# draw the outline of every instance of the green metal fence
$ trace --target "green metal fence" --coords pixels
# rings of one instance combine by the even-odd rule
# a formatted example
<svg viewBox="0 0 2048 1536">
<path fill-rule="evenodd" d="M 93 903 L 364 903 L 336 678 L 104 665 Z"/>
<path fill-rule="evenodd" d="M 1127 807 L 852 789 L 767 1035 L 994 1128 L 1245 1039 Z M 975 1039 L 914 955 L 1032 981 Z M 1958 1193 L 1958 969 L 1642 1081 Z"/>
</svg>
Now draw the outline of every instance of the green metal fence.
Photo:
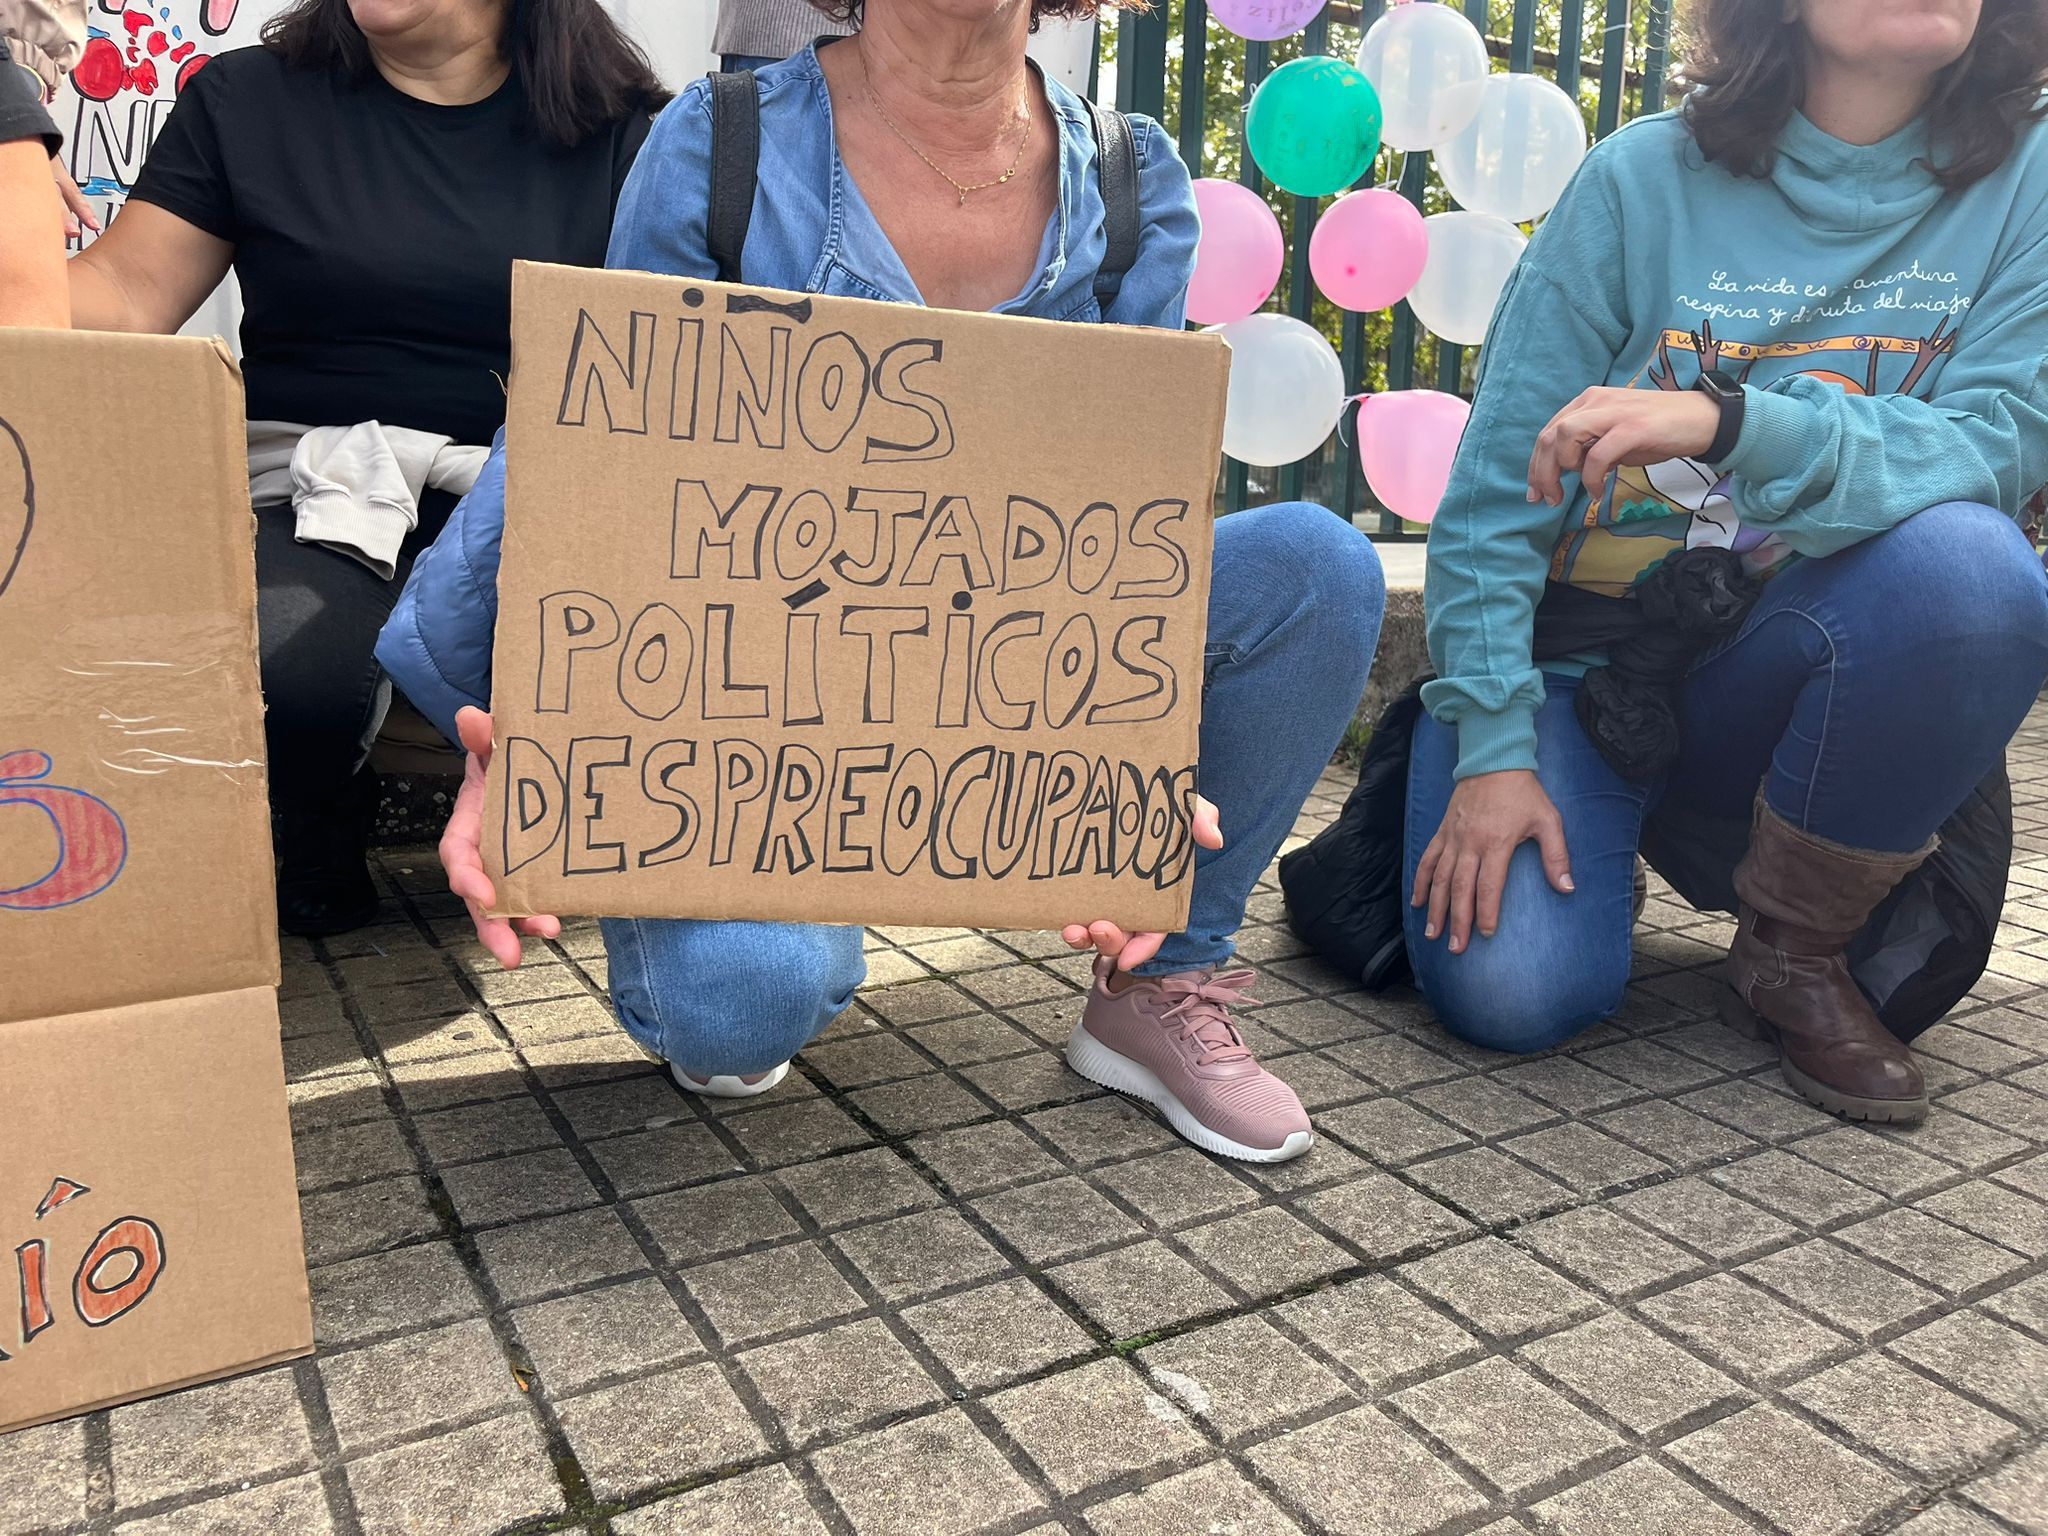
<svg viewBox="0 0 2048 1536">
<path fill-rule="evenodd" d="M 1288 240 L 1288 261 L 1277 293 L 1287 313 L 1315 324 L 1338 345 L 1349 387 L 1356 391 L 1426 387 L 1461 393 L 1469 390 L 1467 349 L 1437 342 L 1417 324 L 1406 303 L 1375 317 L 1340 311 L 1317 293 L 1308 271 L 1307 248 L 1321 202 L 1270 191 L 1243 145 L 1243 115 L 1252 94 L 1274 67 L 1302 53 L 1355 57 L 1363 31 L 1387 9 L 1387 0 L 1334 0 L 1300 35 L 1272 44 L 1243 41 L 1209 24 L 1206 0 L 1157 0 L 1149 14 L 1124 14 L 1115 32 L 1104 35 L 1098 67 L 1114 62 L 1116 106 L 1156 117 L 1175 135 L 1184 158 L 1198 175 L 1233 176 L 1271 200 Z M 1501 68 L 1547 75 L 1583 104 L 1591 134 L 1602 137 L 1633 116 L 1664 108 L 1673 0 L 1461 0 Z M 1314 457 L 1276 470 L 1255 470 L 1227 461 L 1222 496 L 1228 509 L 1280 499 L 1314 499 L 1346 515 L 1378 510 L 1378 536 L 1394 539 L 1421 535 L 1373 503 L 1351 443 L 1351 408 L 1336 437 Z M 1359 186 L 1394 185 L 1427 213 L 1453 207 L 1435 180 L 1427 155 L 1386 152 Z"/>
</svg>

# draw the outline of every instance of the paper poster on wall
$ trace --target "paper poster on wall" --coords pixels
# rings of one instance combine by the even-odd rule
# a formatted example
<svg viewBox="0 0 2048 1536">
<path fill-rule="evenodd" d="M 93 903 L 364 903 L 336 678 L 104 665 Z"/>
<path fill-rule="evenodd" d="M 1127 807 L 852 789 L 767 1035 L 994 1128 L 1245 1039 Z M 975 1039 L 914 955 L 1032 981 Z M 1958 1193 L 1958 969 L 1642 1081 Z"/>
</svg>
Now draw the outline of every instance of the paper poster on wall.
<svg viewBox="0 0 2048 1536">
<path fill-rule="evenodd" d="M 1175 930 L 1187 912 L 1212 517 L 1229 354 L 1216 337 L 972 314 L 520 263 L 515 272 L 506 519 L 493 699 L 498 745 L 487 793 L 486 863 L 510 912 L 1024 926 L 1104 917 L 1135 929 Z M 1159 409 L 1127 410 L 1128 380 L 1174 380 Z"/>
</svg>

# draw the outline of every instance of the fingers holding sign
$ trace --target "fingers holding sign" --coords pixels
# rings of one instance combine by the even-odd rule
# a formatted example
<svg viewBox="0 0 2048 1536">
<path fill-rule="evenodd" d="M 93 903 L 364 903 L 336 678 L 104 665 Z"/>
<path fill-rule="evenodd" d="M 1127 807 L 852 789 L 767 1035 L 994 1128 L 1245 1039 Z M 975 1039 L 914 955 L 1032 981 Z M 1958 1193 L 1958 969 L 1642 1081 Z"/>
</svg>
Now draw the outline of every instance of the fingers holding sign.
<svg viewBox="0 0 2048 1536">
<path fill-rule="evenodd" d="M 465 707 L 457 713 L 456 726 L 467 755 L 463 782 L 438 849 L 452 893 L 463 899 L 480 942 L 507 969 L 517 968 L 523 955 L 522 936 L 556 939 L 562 931 L 559 918 L 547 915 L 510 919 L 485 915 L 496 900 L 494 887 L 483 867 L 481 852 L 485 776 L 493 751 L 492 716 L 475 707 Z"/>
<path fill-rule="evenodd" d="M 1117 924 L 1103 919 L 1088 923 L 1071 923 L 1062 929 L 1062 937 L 1069 947 L 1078 951 L 1093 950 L 1115 961 L 1119 970 L 1128 971 L 1151 960 L 1158 952 L 1168 935 L 1156 932 L 1127 932 Z M 1224 843 L 1217 806 L 1197 794 L 1194 799 L 1192 833 L 1196 846 L 1212 850 L 1220 849 Z"/>
</svg>

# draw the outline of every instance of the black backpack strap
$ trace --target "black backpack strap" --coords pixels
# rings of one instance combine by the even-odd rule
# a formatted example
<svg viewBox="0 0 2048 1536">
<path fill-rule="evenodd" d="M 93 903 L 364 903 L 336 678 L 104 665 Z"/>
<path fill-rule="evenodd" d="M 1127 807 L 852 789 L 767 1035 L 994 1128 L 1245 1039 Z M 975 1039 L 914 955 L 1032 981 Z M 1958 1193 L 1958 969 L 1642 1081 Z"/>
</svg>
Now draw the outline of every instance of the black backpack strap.
<svg viewBox="0 0 2048 1536">
<path fill-rule="evenodd" d="M 1099 178 L 1105 213 L 1106 252 L 1095 279 L 1094 292 L 1105 313 L 1120 290 L 1122 280 L 1136 262 L 1140 229 L 1138 165 L 1135 138 L 1130 121 L 1123 113 L 1091 102 L 1089 106 L 1097 149 Z"/>
<path fill-rule="evenodd" d="M 760 128 L 758 92 L 752 71 L 709 74 L 712 135 L 711 180 L 706 241 L 722 282 L 743 282 L 743 259 L 758 177 Z"/>
</svg>

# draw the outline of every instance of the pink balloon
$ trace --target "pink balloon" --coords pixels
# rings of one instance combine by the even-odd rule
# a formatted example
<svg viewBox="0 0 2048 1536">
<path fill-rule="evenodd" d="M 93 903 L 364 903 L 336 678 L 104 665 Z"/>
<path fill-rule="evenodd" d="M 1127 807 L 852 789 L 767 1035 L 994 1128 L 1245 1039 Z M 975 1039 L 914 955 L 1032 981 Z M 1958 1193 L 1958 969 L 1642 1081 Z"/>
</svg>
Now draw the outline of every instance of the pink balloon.
<svg viewBox="0 0 2048 1536">
<path fill-rule="evenodd" d="M 1230 324 L 1248 317 L 1267 301 L 1279 280 L 1285 260 L 1284 238 L 1276 216 L 1262 198 L 1237 182 L 1205 178 L 1192 183 L 1202 230 L 1188 300 L 1188 317 L 1199 324 Z"/>
<path fill-rule="evenodd" d="M 1384 310 L 1406 297 L 1422 273 L 1428 257 L 1428 234 L 1421 211 L 1398 193 L 1384 188 L 1347 193 L 1324 211 L 1311 236 L 1309 252 L 1310 269 L 1321 292 L 1342 309 L 1365 312 Z"/>
<path fill-rule="evenodd" d="M 1301 30 L 1323 9 L 1326 0 L 1210 0 L 1209 14 L 1229 31 L 1251 40 L 1275 41 Z"/>
<path fill-rule="evenodd" d="M 1361 464 L 1370 487 L 1385 506 L 1406 521 L 1426 524 L 1432 520 L 1447 487 L 1461 436 L 1471 411 L 1468 403 L 1455 395 L 1427 390 L 1410 390 L 1369 396 L 1361 402 L 1357 425 Z"/>
</svg>

